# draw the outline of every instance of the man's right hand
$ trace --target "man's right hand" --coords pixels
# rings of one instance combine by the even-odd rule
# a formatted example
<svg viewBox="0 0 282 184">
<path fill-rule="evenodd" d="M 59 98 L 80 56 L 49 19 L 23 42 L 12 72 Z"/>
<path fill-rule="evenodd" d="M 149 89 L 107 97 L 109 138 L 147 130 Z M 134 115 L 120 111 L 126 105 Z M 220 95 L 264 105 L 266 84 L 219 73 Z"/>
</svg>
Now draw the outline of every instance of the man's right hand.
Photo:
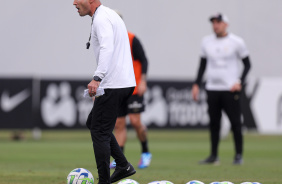
<svg viewBox="0 0 282 184">
<path fill-rule="evenodd" d="M 93 80 L 88 84 L 88 88 L 90 97 L 95 97 L 96 93 L 97 90 L 100 84 L 100 82 L 98 81 Z"/>
<path fill-rule="evenodd" d="M 146 80 L 142 80 L 141 78 L 141 81 L 139 83 L 137 92 L 139 96 L 143 96 L 147 89 L 147 84 Z"/>
<path fill-rule="evenodd" d="M 199 86 L 196 84 L 195 83 L 192 87 L 192 94 L 193 100 L 198 101 L 199 91 Z"/>
</svg>

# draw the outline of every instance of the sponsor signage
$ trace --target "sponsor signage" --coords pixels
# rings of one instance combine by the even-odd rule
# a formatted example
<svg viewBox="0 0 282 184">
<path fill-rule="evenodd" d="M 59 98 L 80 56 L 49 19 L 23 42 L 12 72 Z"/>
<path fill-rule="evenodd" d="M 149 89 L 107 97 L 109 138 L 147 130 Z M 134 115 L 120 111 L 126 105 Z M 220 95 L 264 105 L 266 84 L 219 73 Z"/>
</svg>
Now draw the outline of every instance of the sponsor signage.
<svg viewBox="0 0 282 184">
<path fill-rule="evenodd" d="M 32 105 L 32 79 L 0 79 L 0 128 L 33 128 Z"/>
<path fill-rule="evenodd" d="M 148 89 L 144 97 L 146 106 L 145 111 L 142 115 L 142 120 L 148 127 L 175 128 L 206 128 L 209 122 L 208 111 L 208 107 L 206 101 L 207 96 L 204 90 L 201 90 L 198 102 L 193 101 L 191 93 L 192 82 L 170 82 L 150 81 L 148 84 Z"/>
<path fill-rule="evenodd" d="M 90 98 L 84 98 L 83 93 L 87 86 L 90 81 L 74 81 L 52 80 L 42 80 L 40 86 L 40 113 L 38 121 L 38 126 L 41 128 L 85 128 L 86 121 L 89 114 L 93 106 L 93 100 Z"/>
<path fill-rule="evenodd" d="M 84 98 L 83 93 L 89 82 L 88 80 L 54 80 L 14 79 L 0 79 L 0 128 L 17 129 L 38 127 L 44 129 L 52 129 L 57 128 L 61 129 L 78 128 L 86 128 L 85 124 L 88 116 L 93 106 L 93 100 L 90 98 Z M 193 101 L 191 92 L 192 82 L 168 81 L 148 81 L 148 89 L 144 96 L 145 110 L 141 116 L 143 123 L 150 128 L 168 128 L 172 129 L 177 128 L 200 129 L 204 129 L 208 128 L 209 121 L 207 99 L 206 91 L 201 89 L 198 102 Z M 250 90 L 245 90 L 252 92 L 247 94 L 244 91 L 241 96 L 242 102 L 242 114 L 243 126 L 248 129 L 257 129 L 260 133 L 267 134 L 282 134 L 282 78 L 263 78 Z M 223 113 L 222 126 L 225 132 L 230 128 L 228 118 Z"/>
</svg>

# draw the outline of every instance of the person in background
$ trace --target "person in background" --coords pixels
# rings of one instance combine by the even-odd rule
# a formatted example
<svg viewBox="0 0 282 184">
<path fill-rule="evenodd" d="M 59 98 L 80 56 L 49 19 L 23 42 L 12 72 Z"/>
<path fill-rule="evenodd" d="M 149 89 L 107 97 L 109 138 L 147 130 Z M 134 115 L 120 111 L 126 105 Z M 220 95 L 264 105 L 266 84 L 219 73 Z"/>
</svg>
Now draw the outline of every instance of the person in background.
<svg viewBox="0 0 282 184">
<path fill-rule="evenodd" d="M 219 164 L 218 153 L 218 148 L 220 137 L 220 124 L 223 109 L 226 113 L 231 123 L 231 128 L 233 132 L 233 136 L 235 144 L 235 154 L 233 164 L 238 165 L 243 164 L 243 139 L 241 127 L 242 123 L 241 119 L 240 102 L 240 94 L 247 75 L 250 69 L 250 64 L 249 53 L 243 39 L 227 31 L 228 25 L 228 19 L 225 15 L 217 14 L 209 18 L 213 28 L 214 34 L 205 37 L 202 41 L 200 65 L 198 72 L 197 78 L 192 88 L 192 95 L 194 100 L 198 100 L 199 91 L 199 87 L 201 83 L 204 72 L 206 71 L 206 89 L 208 97 L 207 104 L 208 102 L 208 112 L 210 119 L 210 131 L 211 151 L 209 157 L 201 161 L 200 164 Z M 240 76 L 240 69 L 239 62 L 243 62 L 243 71 Z"/>
<path fill-rule="evenodd" d="M 149 151 L 148 146 L 147 131 L 146 126 L 142 124 L 141 119 L 141 113 L 145 110 L 144 99 L 143 95 L 146 91 L 147 87 L 147 82 L 146 77 L 147 73 L 148 63 L 144 50 L 141 43 L 137 37 L 133 33 L 129 32 L 128 33 L 130 45 L 136 82 L 136 86 L 134 91 L 132 95 L 127 102 L 127 106 L 121 109 L 116 122 L 115 129 L 115 136 L 123 152 L 127 137 L 126 120 L 126 116 L 128 116 L 131 124 L 134 128 L 136 132 L 142 148 L 141 157 L 138 166 L 139 169 L 147 168 L 150 164 L 152 155 Z M 115 168 L 117 163 L 113 160 L 110 165 L 110 168 Z M 121 12 L 116 11 L 120 16 L 122 18 Z"/>
</svg>

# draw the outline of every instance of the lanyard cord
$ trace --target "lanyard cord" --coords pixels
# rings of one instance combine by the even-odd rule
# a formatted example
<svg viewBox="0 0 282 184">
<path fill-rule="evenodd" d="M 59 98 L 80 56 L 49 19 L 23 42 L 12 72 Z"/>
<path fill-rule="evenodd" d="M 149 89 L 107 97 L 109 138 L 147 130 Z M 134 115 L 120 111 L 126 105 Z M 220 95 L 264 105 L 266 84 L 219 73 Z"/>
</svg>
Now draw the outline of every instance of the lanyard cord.
<svg viewBox="0 0 282 184">
<path fill-rule="evenodd" d="M 92 31 L 92 27 L 94 18 L 94 16 L 97 10 L 100 6 L 100 4 L 96 9 L 92 17 L 91 29 L 90 33 L 89 40 L 86 44 L 86 49 L 89 49 L 90 47 L 90 43 Z"/>
</svg>

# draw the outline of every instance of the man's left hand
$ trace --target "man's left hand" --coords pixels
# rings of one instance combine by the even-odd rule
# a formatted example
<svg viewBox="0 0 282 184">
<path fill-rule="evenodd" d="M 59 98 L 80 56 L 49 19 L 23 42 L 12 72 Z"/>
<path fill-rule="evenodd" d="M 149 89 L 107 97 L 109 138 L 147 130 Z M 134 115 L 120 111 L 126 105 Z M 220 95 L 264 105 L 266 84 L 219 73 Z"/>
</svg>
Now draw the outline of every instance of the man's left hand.
<svg viewBox="0 0 282 184">
<path fill-rule="evenodd" d="M 147 88 L 147 84 L 146 80 L 141 80 L 139 83 L 137 91 L 138 95 L 140 96 L 144 95 L 145 91 L 146 93 Z"/>
<path fill-rule="evenodd" d="M 96 94 L 98 88 L 100 84 L 100 82 L 98 81 L 93 80 L 88 84 L 88 88 L 90 97 L 94 97 Z"/>
<path fill-rule="evenodd" d="M 237 82 L 232 86 L 232 87 L 230 91 L 233 92 L 239 91 L 237 92 L 241 91 L 242 87 L 241 83 Z"/>
</svg>

